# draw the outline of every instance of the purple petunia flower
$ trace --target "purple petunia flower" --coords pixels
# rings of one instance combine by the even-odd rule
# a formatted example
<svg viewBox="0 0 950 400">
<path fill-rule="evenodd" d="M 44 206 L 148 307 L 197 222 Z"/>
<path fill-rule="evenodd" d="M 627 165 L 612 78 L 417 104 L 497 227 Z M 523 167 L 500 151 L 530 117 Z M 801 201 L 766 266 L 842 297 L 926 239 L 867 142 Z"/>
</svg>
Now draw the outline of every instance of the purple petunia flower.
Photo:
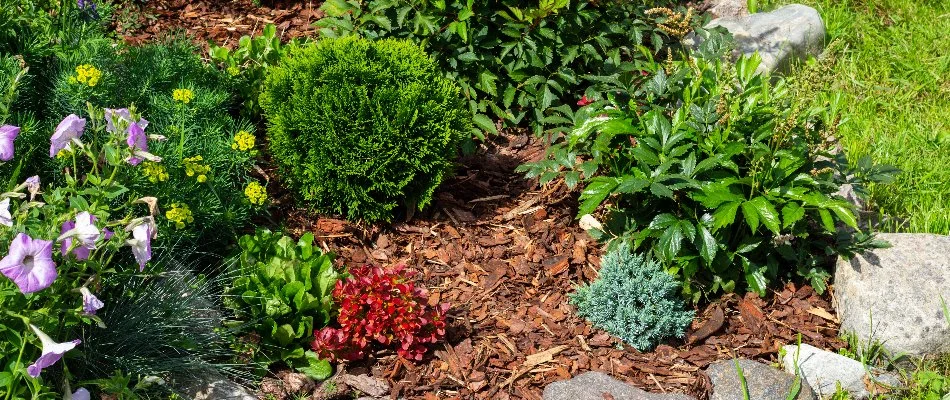
<svg viewBox="0 0 950 400">
<path fill-rule="evenodd" d="M 132 234 L 133 238 L 126 241 L 131 246 L 133 254 L 140 267 L 140 272 L 144 270 L 144 266 L 152 258 L 151 243 L 154 229 L 150 223 L 143 223 L 135 226 L 132 230 Z"/>
<path fill-rule="evenodd" d="M 63 149 L 68 149 L 72 140 L 78 138 L 82 135 L 86 123 L 85 119 L 79 117 L 74 114 L 70 114 L 58 125 L 51 139 L 50 157 L 52 158 Z"/>
<path fill-rule="evenodd" d="M 65 257 L 73 243 L 73 238 L 77 239 L 80 243 L 73 251 L 73 253 L 79 261 L 88 259 L 90 252 L 95 249 L 96 245 L 95 243 L 101 235 L 100 231 L 95 225 L 96 217 L 87 212 L 81 212 L 75 217 L 75 221 L 66 221 L 61 228 L 61 236 L 57 239 L 61 241 L 61 254 Z"/>
<path fill-rule="evenodd" d="M 10 227 L 12 227 L 13 223 L 12 216 L 9 209 L 10 205 L 10 198 L 4 198 L 0 203 L 0 224 Z"/>
<path fill-rule="evenodd" d="M 33 239 L 23 233 L 19 233 L 11 242 L 8 253 L 0 262 L 0 273 L 13 280 L 23 294 L 27 294 L 42 290 L 50 286 L 57 277 L 56 266 L 52 259 L 52 241 Z"/>
<path fill-rule="evenodd" d="M 97 298 L 89 289 L 85 287 L 81 287 L 80 290 L 83 300 L 83 313 L 87 315 L 95 315 L 98 310 L 104 307 L 104 303 Z"/>
<path fill-rule="evenodd" d="M 127 143 L 133 153 L 137 155 L 148 151 L 147 138 L 143 128 L 136 123 L 132 123 L 128 129 Z M 127 160 L 129 164 L 135 166 L 141 163 L 143 159 L 136 156 L 132 156 Z"/>
<path fill-rule="evenodd" d="M 116 124 L 118 122 L 123 122 L 128 127 L 125 129 L 130 129 L 133 123 L 130 110 L 126 108 L 118 109 L 104 109 L 104 114 L 106 121 L 106 131 L 113 133 L 119 133 Z M 149 122 L 142 117 L 138 122 L 134 123 L 144 130 L 148 126 Z"/>
<path fill-rule="evenodd" d="M 71 396 L 71 400 L 90 400 L 91 398 L 90 392 L 87 389 L 83 388 L 78 388 Z"/>
<path fill-rule="evenodd" d="M 8 161 L 12 159 L 14 155 L 14 142 L 20 132 L 20 128 L 12 125 L 4 125 L 0 127 L 0 161 Z"/>
<path fill-rule="evenodd" d="M 30 194 L 30 200 L 32 201 L 39 192 L 40 188 L 40 179 L 36 174 L 34 176 L 27 178 L 24 183 L 27 189 Z"/>
<path fill-rule="evenodd" d="M 58 362 L 65 353 L 71 350 L 82 342 L 78 339 L 69 342 L 57 343 L 47 335 L 32 324 L 30 326 L 42 343 L 42 355 L 31 365 L 27 369 L 28 374 L 34 378 L 38 378 L 42 370 Z"/>
</svg>

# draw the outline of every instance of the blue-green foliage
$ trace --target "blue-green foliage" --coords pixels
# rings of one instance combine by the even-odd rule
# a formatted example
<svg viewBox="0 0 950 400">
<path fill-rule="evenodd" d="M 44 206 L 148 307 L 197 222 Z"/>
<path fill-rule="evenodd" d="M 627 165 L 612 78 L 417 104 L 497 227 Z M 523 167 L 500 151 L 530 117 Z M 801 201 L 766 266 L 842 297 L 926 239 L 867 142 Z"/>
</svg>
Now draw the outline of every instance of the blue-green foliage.
<svg viewBox="0 0 950 400">
<path fill-rule="evenodd" d="M 671 337 L 681 338 L 694 316 L 694 311 L 684 309 L 684 301 L 679 296 L 680 283 L 664 271 L 657 262 L 642 255 L 632 253 L 627 244 L 623 244 L 603 257 L 598 279 L 589 285 L 582 286 L 571 297 L 571 302 L 578 308 L 578 314 L 596 326 L 621 339 L 640 351 L 646 351 L 652 349 L 661 342 Z"/>
</svg>

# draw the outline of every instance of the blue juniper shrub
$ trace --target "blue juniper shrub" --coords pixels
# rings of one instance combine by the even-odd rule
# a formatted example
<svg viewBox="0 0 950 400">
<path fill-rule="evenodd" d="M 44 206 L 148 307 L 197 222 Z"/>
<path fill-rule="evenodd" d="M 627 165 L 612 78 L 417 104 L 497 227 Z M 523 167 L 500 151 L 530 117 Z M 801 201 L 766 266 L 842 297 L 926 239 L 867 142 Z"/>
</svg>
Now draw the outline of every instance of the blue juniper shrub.
<svg viewBox="0 0 950 400">
<path fill-rule="evenodd" d="M 602 257 L 598 278 L 592 284 L 581 286 L 571 297 L 571 303 L 577 307 L 577 312 L 595 326 L 617 337 L 640 351 L 648 351 L 669 338 L 682 338 L 694 316 L 694 311 L 685 309 L 684 302 L 679 293 L 680 283 L 672 276 L 666 273 L 658 262 L 642 254 L 634 254 L 628 244 L 622 244 Z"/>
</svg>

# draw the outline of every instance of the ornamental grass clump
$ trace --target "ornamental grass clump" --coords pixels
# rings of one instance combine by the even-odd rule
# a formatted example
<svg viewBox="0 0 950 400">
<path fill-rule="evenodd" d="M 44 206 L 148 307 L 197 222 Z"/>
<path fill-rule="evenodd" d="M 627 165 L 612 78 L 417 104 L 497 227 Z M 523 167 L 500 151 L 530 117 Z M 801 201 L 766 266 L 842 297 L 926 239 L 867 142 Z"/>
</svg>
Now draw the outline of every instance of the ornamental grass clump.
<svg viewBox="0 0 950 400">
<path fill-rule="evenodd" d="M 642 254 L 634 254 L 627 244 L 622 244 L 603 257 L 598 277 L 592 284 L 581 286 L 571 297 L 571 303 L 577 307 L 578 314 L 596 326 L 617 337 L 640 351 L 649 351 L 665 340 L 675 337 L 682 338 L 694 316 L 694 311 L 685 309 L 683 301 L 679 294 L 680 283 L 673 277 L 665 272 L 658 262 Z"/>
<path fill-rule="evenodd" d="M 456 85 L 441 75 L 432 59 L 418 46 L 406 41 L 390 40 L 373 41 L 350 37 L 326 40 L 291 51 L 278 66 L 270 69 L 260 100 L 267 120 L 270 149 L 288 184 L 306 204 L 321 212 L 340 214 L 352 220 L 390 221 L 398 209 L 422 209 L 431 202 L 433 192 L 451 172 L 460 141 L 471 132 L 471 114 L 467 109 Z"/>
</svg>

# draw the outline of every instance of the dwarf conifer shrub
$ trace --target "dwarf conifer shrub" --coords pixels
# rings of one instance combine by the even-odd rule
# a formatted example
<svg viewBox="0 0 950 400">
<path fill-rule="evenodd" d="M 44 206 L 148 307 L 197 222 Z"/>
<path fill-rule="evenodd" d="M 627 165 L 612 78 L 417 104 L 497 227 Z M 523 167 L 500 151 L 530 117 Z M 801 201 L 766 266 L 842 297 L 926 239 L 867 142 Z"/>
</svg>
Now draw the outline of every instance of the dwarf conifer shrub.
<svg viewBox="0 0 950 400">
<path fill-rule="evenodd" d="M 694 311 L 686 310 L 679 294 L 680 283 L 664 271 L 660 264 L 647 256 L 634 254 L 625 243 L 604 255 L 598 277 L 593 283 L 581 287 L 571 297 L 571 302 L 578 308 L 578 314 L 597 326 L 641 351 L 649 350 L 670 337 L 682 338 L 694 315 Z"/>
<path fill-rule="evenodd" d="M 390 220 L 398 207 L 423 209 L 430 202 L 435 189 L 450 172 L 460 140 L 471 131 L 471 116 L 460 96 L 459 88 L 439 72 L 434 61 L 418 46 L 407 41 L 391 40 L 372 41 L 348 37 L 326 40 L 290 51 L 278 67 L 270 69 L 260 101 L 269 125 L 268 135 L 271 151 L 289 184 L 305 202 L 322 212 L 342 214 L 349 218 L 369 221 Z"/>
</svg>

